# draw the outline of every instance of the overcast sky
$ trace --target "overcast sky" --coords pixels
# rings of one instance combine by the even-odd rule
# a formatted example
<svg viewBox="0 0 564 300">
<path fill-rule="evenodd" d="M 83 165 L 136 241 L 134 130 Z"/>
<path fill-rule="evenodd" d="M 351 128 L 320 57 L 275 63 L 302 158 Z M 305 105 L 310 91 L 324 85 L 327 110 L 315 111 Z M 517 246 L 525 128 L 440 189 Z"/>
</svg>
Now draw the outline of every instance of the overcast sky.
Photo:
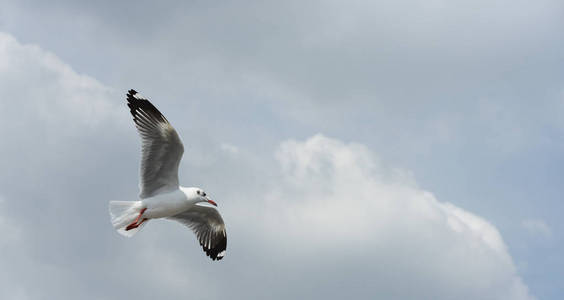
<svg viewBox="0 0 564 300">
<path fill-rule="evenodd" d="M 560 299 L 564 296 L 563 221 L 564 131 L 564 4 L 560 1 L 282 1 L 222 1 L 132 2 L 96 1 L 0 1 L 0 219 L 0 299 L 304 299 Z M 219 205 L 229 235 L 226 259 L 215 263 L 205 256 L 190 230 L 169 221 L 153 221 L 131 240 L 118 235 L 109 223 L 109 200 L 137 200 L 140 142 L 125 103 L 125 92 L 133 87 L 151 100 L 178 130 L 186 149 L 179 171 L 181 185 L 203 187 Z"/>
</svg>

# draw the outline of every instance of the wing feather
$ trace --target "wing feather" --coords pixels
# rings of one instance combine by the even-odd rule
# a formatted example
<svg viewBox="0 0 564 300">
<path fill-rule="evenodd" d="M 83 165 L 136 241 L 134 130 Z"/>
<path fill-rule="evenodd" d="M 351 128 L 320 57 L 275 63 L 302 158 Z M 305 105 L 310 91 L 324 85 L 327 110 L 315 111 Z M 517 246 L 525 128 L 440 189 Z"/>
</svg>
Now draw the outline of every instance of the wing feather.
<svg viewBox="0 0 564 300">
<path fill-rule="evenodd" d="M 137 129 L 140 135 L 142 143 L 141 150 L 142 154 L 140 170 L 140 198 L 147 198 L 155 195 L 161 192 L 170 191 L 178 188 L 178 167 L 184 151 L 183 145 L 176 131 L 160 111 L 148 100 L 144 98 L 134 90 L 129 90 L 127 97 L 128 105 Z"/>
<path fill-rule="evenodd" d="M 191 209 L 168 218 L 169 219 L 180 222 L 191 229 L 194 233 L 207 256 L 208 256 L 213 260 L 221 260 L 225 254 L 227 242 L 227 238 L 224 221 L 218 211 L 214 208 L 210 207 L 195 205 Z"/>
</svg>

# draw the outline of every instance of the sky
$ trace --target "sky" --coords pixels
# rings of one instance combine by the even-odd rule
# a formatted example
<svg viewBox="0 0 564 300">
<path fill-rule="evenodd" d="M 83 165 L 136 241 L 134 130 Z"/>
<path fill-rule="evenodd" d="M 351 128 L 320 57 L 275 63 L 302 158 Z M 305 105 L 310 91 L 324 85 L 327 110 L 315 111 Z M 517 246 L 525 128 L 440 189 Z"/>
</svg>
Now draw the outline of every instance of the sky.
<svg viewBox="0 0 564 300">
<path fill-rule="evenodd" d="M 171 1 L 167 2 L 59 1 L 0 1 L 0 157 L 0 298 L 5 299 L 342 299 L 349 296 L 361 299 L 561 299 L 564 294 L 564 246 L 562 204 L 564 169 L 564 4 L 560 1 L 413 1 Z M 130 240 L 116 233 L 109 222 L 108 201 L 137 199 L 140 142 L 127 108 L 124 94 L 134 88 L 154 103 L 178 131 L 186 149 L 179 169 L 181 185 L 202 187 L 216 201 L 227 226 L 228 249 L 224 260 L 213 263 L 201 250 L 193 234 L 181 225 L 165 220 L 153 221 Z"/>
</svg>

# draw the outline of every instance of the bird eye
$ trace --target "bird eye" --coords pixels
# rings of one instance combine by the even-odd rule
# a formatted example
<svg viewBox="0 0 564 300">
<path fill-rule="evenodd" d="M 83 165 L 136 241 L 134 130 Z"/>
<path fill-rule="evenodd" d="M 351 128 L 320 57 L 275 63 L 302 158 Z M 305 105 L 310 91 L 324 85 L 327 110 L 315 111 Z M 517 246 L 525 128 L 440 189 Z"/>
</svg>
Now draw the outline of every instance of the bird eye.
<svg viewBox="0 0 564 300">
<path fill-rule="evenodd" d="M 197 189 L 197 194 L 200 195 L 200 191 L 198 190 Z"/>
</svg>

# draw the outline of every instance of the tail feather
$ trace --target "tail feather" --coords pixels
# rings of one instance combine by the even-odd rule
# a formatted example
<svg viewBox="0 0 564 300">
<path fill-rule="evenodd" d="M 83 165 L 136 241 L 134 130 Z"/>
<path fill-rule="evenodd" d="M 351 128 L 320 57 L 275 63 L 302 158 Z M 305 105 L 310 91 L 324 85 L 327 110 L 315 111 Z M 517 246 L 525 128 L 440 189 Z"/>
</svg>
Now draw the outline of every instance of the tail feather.
<svg viewBox="0 0 564 300">
<path fill-rule="evenodd" d="M 111 222 L 116 231 L 122 235 L 128 237 L 135 235 L 146 223 L 145 222 L 136 228 L 126 231 L 126 227 L 130 224 L 134 222 L 142 209 L 142 205 L 141 201 L 110 201 L 109 206 L 109 211 L 111 218 Z"/>
</svg>

